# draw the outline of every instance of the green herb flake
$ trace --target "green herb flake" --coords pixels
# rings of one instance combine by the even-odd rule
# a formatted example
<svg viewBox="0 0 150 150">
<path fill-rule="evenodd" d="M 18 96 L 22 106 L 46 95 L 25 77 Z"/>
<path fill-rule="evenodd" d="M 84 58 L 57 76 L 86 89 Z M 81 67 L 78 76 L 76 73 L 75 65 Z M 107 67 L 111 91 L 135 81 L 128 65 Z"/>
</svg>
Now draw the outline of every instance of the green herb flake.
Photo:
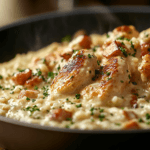
<svg viewBox="0 0 150 150">
<path fill-rule="evenodd" d="M 58 72 L 61 68 L 60 67 L 60 64 L 57 68 Z"/>
<path fill-rule="evenodd" d="M 141 117 L 140 119 L 139 117 L 138 122 L 144 122 Z"/>
<path fill-rule="evenodd" d="M 73 79 L 74 77 L 75 76 L 71 76 L 70 79 Z"/>
<path fill-rule="evenodd" d="M 146 115 L 145 115 L 147 120 L 150 119 L 150 114 L 146 113 Z"/>
<path fill-rule="evenodd" d="M 105 111 L 103 110 L 105 109 L 100 109 L 99 113 L 100 111 L 100 113 Z"/>
<path fill-rule="evenodd" d="M 26 99 L 27 101 L 31 99 L 29 98 L 28 96 Z"/>
<path fill-rule="evenodd" d="M 82 104 L 79 104 L 75 106 L 78 108 L 82 107 Z"/>
<path fill-rule="evenodd" d="M 111 73 L 112 72 L 106 72 L 106 74 L 108 77 Z"/>
<path fill-rule="evenodd" d="M 36 86 L 35 85 L 34 90 L 38 90 L 38 87 Z"/>
<path fill-rule="evenodd" d="M 107 39 L 108 38 L 111 36 L 107 33 L 106 37 L 107 35 Z"/>
<path fill-rule="evenodd" d="M 70 126 L 68 125 L 66 125 L 65 128 L 70 128 Z"/>
<path fill-rule="evenodd" d="M 48 78 L 54 79 L 55 73 L 51 72 L 48 72 Z"/>
<path fill-rule="evenodd" d="M 118 123 L 115 123 L 115 125 L 120 126 L 122 124 Z"/>
<path fill-rule="evenodd" d="M 76 99 L 80 99 L 80 94 L 77 94 L 75 95 Z"/>
<path fill-rule="evenodd" d="M 137 82 L 132 82 L 133 85 L 137 85 Z"/>
<path fill-rule="evenodd" d="M 126 51 L 125 52 L 125 48 L 121 47 L 119 47 L 124 56 L 127 57 L 128 55 Z"/>
<path fill-rule="evenodd" d="M 124 42 L 121 42 L 122 45 L 125 45 Z"/>
<path fill-rule="evenodd" d="M 37 106 L 38 105 L 34 105 L 33 107 L 28 106 L 25 110 L 28 111 L 30 111 L 31 114 L 29 115 L 32 116 L 33 112 L 37 111 L 41 111 L 40 110 Z"/>
<path fill-rule="evenodd" d="M 46 59 L 44 58 L 41 59 L 42 61 L 44 65 L 46 63 Z"/>
<path fill-rule="evenodd" d="M 131 75 L 129 73 L 128 78 L 131 79 Z"/>
<path fill-rule="evenodd" d="M 105 117 L 105 115 L 103 114 L 101 114 L 98 116 L 100 121 L 104 121 L 103 120 Z"/>
<path fill-rule="evenodd" d="M 24 69 L 17 68 L 18 71 L 20 72 L 24 72 L 26 70 Z"/>
<path fill-rule="evenodd" d="M 70 42 L 71 40 L 71 35 L 67 35 L 61 39 L 61 42 Z"/>
<path fill-rule="evenodd" d="M 14 94 L 14 91 L 11 91 L 10 94 Z"/>
<path fill-rule="evenodd" d="M 88 54 L 88 58 L 92 58 L 92 55 L 90 54 Z"/>
<path fill-rule="evenodd" d="M 96 108 L 93 107 L 89 110 L 91 111 L 91 115 L 94 115 L 94 109 Z"/>
<path fill-rule="evenodd" d="M 37 100 L 33 99 L 32 98 L 32 102 L 35 102 Z"/>
<path fill-rule="evenodd" d="M 72 118 L 66 118 L 67 121 L 72 121 Z"/>
<path fill-rule="evenodd" d="M 107 81 L 108 81 L 113 78 L 109 77 L 108 76 Z"/>
<path fill-rule="evenodd" d="M 4 76 L 0 75 L 0 79 L 3 79 L 3 77 Z"/>
<path fill-rule="evenodd" d="M 122 83 L 124 83 L 124 81 L 122 80 L 119 81 Z"/>
<path fill-rule="evenodd" d="M 95 52 L 98 51 L 95 49 L 99 47 L 100 46 L 96 46 L 92 49 L 94 53 Z"/>
<path fill-rule="evenodd" d="M 97 59 L 97 64 L 100 65 L 100 61 L 98 60 Z"/>
</svg>

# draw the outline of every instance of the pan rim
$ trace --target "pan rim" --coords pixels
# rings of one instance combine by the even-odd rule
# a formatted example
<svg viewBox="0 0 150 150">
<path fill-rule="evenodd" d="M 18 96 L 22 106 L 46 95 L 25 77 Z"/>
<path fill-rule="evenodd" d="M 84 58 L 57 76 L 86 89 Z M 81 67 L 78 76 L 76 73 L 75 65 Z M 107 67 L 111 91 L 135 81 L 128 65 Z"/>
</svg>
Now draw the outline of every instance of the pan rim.
<svg viewBox="0 0 150 150">
<path fill-rule="evenodd" d="M 44 13 L 39 15 L 34 15 L 26 18 L 20 19 L 10 24 L 3 26 L 0 28 L 0 32 L 14 27 L 26 24 L 44 20 L 52 18 L 62 17 L 67 16 L 83 14 L 88 14 L 107 13 L 121 13 L 125 12 L 136 13 L 150 13 L 150 6 L 137 6 L 133 5 L 135 6 L 104 6 L 86 7 L 80 7 L 70 11 L 63 11 L 65 12 L 60 11 L 56 12 L 56 11 L 48 13 Z M 69 133 L 73 133 L 90 134 L 119 134 L 144 133 L 150 132 L 150 129 L 144 129 L 126 130 L 113 130 L 115 129 L 109 130 L 88 130 L 74 129 L 70 129 L 55 127 L 48 126 L 24 122 L 2 116 L 0 116 L 0 121 L 11 124 L 25 127 L 30 128 L 42 130 L 53 131 Z"/>
<path fill-rule="evenodd" d="M 143 5 L 141 6 L 135 5 L 131 6 L 127 5 L 125 6 L 120 5 L 116 6 L 102 6 L 84 7 L 78 7 L 72 10 L 66 11 L 56 11 L 45 13 L 40 14 L 38 15 L 34 15 L 27 17 L 19 19 L 16 21 L 7 25 L 0 27 L 0 32 L 7 29 L 12 28 L 17 26 L 26 24 L 31 23 L 38 21 L 46 20 L 47 19 L 61 17 L 74 15 L 87 14 L 107 13 L 123 13 L 127 12 L 134 13 L 150 13 L 150 6 Z"/>
<path fill-rule="evenodd" d="M 20 121 L 13 119 L 2 116 L 0 116 L 0 123 L 1 121 L 3 122 L 19 126 L 29 128 L 41 130 L 50 131 L 59 132 L 72 133 L 89 134 L 130 134 L 137 133 L 135 134 L 144 133 L 149 133 L 150 131 L 150 129 L 139 129 L 123 130 L 116 130 L 112 129 L 111 131 L 111 129 L 107 130 L 109 129 L 104 130 L 96 129 L 92 130 L 76 129 L 71 129 L 58 127 L 54 127 L 45 125 L 41 125 L 34 123 L 30 123 L 22 121 Z"/>
</svg>

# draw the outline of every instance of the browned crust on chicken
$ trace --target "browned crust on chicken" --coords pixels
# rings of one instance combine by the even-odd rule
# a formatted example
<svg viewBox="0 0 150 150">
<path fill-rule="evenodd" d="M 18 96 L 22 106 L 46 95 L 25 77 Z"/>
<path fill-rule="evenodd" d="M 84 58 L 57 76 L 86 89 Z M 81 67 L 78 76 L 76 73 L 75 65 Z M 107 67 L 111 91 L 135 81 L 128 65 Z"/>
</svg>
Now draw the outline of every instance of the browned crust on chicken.
<svg viewBox="0 0 150 150">
<path fill-rule="evenodd" d="M 52 110 L 50 120 L 61 121 L 69 119 L 72 117 L 72 113 L 63 109 L 60 108 Z"/>
<path fill-rule="evenodd" d="M 28 69 L 30 70 L 26 71 L 20 72 L 16 74 L 12 77 L 13 82 L 17 85 L 24 85 L 26 81 L 30 78 L 32 74 L 32 70 Z"/>
<path fill-rule="evenodd" d="M 26 81 L 24 86 L 28 88 L 30 88 L 39 84 L 44 80 L 40 77 L 36 76 L 35 76 L 30 79 Z"/>
<path fill-rule="evenodd" d="M 129 121 L 125 124 L 123 129 L 129 130 L 130 129 L 140 129 L 140 127 L 136 121 L 132 120 Z"/>
<path fill-rule="evenodd" d="M 83 86 L 91 81 L 92 81 L 92 76 L 94 76 L 95 70 L 95 69 L 98 65 L 97 64 L 97 60 L 95 56 L 94 57 L 93 52 L 86 50 L 79 50 L 81 51 L 77 51 L 72 57 L 67 64 L 68 65 L 65 65 L 59 73 L 58 76 L 55 77 L 51 85 L 51 87 L 52 91 L 57 90 L 58 93 L 74 93 L 78 88 L 78 90 Z M 89 80 L 87 79 L 90 78 Z M 91 70 L 88 70 L 89 69 Z"/>
<path fill-rule="evenodd" d="M 23 90 L 19 93 L 18 97 L 19 99 L 24 97 L 25 96 L 29 98 L 37 98 L 39 92 L 36 90 Z"/>
</svg>

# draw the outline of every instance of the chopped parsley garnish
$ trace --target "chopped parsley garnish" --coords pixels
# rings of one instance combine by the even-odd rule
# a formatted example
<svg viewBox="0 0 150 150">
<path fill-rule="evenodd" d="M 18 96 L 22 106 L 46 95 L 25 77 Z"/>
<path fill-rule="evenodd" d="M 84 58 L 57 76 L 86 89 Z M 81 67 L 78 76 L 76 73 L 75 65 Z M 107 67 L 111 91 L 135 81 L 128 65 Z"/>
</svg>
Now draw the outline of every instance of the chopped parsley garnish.
<svg viewBox="0 0 150 150">
<path fill-rule="evenodd" d="M 120 126 L 122 124 L 118 123 L 115 123 L 115 125 Z"/>
<path fill-rule="evenodd" d="M 70 79 L 74 78 L 74 76 L 71 76 Z"/>
<path fill-rule="evenodd" d="M 108 33 L 107 33 L 106 37 L 107 36 L 108 39 L 110 37 Z"/>
<path fill-rule="evenodd" d="M 135 57 L 136 53 L 133 53 L 132 56 Z"/>
<path fill-rule="evenodd" d="M 35 85 L 34 90 L 38 90 L 38 87 L 36 86 Z"/>
<path fill-rule="evenodd" d="M 100 61 L 98 60 L 97 59 L 97 64 L 100 65 Z"/>
<path fill-rule="evenodd" d="M 0 75 L 0 79 L 3 79 L 3 77 L 4 76 Z"/>
<path fill-rule="evenodd" d="M 134 49 L 134 46 L 131 40 L 131 48 Z"/>
<path fill-rule="evenodd" d="M 61 43 L 62 42 L 68 41 L 67 42 L 71 41 L 71 35 L 67 35 L 61 39 Z"/>
<path fill-rule="evenodd" d="M 33 99 L 32 98 L 32 102 L 35 102 L 37 100 Z"/>
<path fill-rule="evenodd" d="M 11 91 L 10 94 L 14 94 L 14 91 Z"/>
<path fill-rule="evenodd" d="M 25 70 L 26 69 L 21 69 L 17 68 L 18 71 L 20 72 L 24 72 Z"/>
<path fill-rule="evenodd" d="M 109 77 L 107 79 L 108 81 L 113 78 Z"/>
<path fill-rule="evenodd" d="M 41 70 L 38 68 L 35 70 L 38 71 L 34 74 L 33 75 L 37 76 L 41 76 L 42 74 Z"/>
<path fill-rule="evenodd" d="M 76 99 L 80 99 L 80 94 L 77 94 L 75 95 Z"/>
<path fill-rule="evenodd" d="M 67 128 L 70 128 L 70 126 L 68 125 L 64 126 Z"/>
<path fill-rule="evenodd" d="M 78 108 L 83 106 L 81 105 L 83 104 L 79 104 L 75 106 Z"/>
<path fill-rule="evenodd" d="M 26 100 L 30 100 L 31 99 L 27 97 Z"/>
<path fill-rule="evenodd" d="M 42 88 L 43 91 L 44 89 L 43 94 L 46 98 L 49 94 L 48 93 L 48 87 L 47 89 L 44 85 Z"/>
<path fill-rule="evenodd" d="M 97 79 L 95 78 L 98 78 L 101 73 L 99 69 L 98 71 L 96 68 L 95 72 L 95 76 L 91 79 L 94 81 Z"/>
<path fill-rule="evenodd" d="M 30 117 L 32 115 L 34 111 L 40 111 L 40 109 L 36 106 L 38 105 L 34 105 L 33 107 L 28 106 L 25 110 L 28 111 L 30 111 L 31 115 L 30 113 Z"/>
<path fill-rule="evenodd" d="M 94 53 L 95 51 L 96 53 L 96 48 L 100 46 L 96 46 L 92 49 Z"/>
<path fill-rule="evenodd" d="M 88 58 L 92 58 L 93 56 L 94 55 L 88 54 Z"/>
<path fill-rule="evenodd" d="M 124 56 L 127 57 L 128 55 L 126 51 L 125 52 L 125 48 L 121 47 L 119 47 Z"/>
<path fill-rule="evenodd" d="M 47 63 L 46 62 L 46 59 L 44 58 L 42 58 L 43 64 Z"/>
<path fill-rule="evenodd" d="M 111 72 L 106 72 L 106 75 L 109 76 Z"/>
<path fill-rule="evenodd" d="M 60 67 L 60 64 L 57 68 L 58 72 L 61 68 Z"/>
<path fill-rule="evenodd" d="M 74 53 L 78 51 L 80 50 L 73 50 L 73 54 Z"/>
<path fill-rule="evenodd" d="M 146 115 L 145 115 L 147 120 L 150 119 L 150 114 L 146 113 Z"/>
<path fill-rule="evenodd" d="M 139 117 L 138 122 L 143 122 L 142 118 L 140 118 Z"/>
<path fill-rule="evenodd" d="M 72 121 L 72 118 L 66 118 L 67 121 Z"/>
<path fill-rule="evenodd" d="M 131 75 L 129 73 L 128 78 L 131 79 Z"/>
<path fill-rule="evenodd" d="M 146 34 L 145 37 L 148 37 L 149 35 L 150 34 Z"/>
<path fill-rule="evenodd" d="M 122 37 L 118 37 L 117 40 L 125 40 L 130 41 L 130 39 Z"/>
<path fill-rule="evenodd" d="M 122 80 L 119 81 L 122 83 L 124 83 L 124 81 Z"/>
<path fill-rule="evenodd" d="M 94 115 L 94 112 L 93 112 L 95 108 L 93 107 L 89 110 L 91 111 L 91 115 Z"/>
<path fill-rule="evenodd" d="M 100 109 L 99 113 L 100 112 L 104 112 L 104 109 Z"/>
<path fill-rule="evenodd" d="M 103 114 L 101 114 L 98 116 L 100 121 L 104 121 L 103 120 L 105 117 L 105 115 Z"/>
<path fill-rule="evenodd" d="M 132 82 L 133 85 L 137 85 L 137 82 Z"/>
<path fill-rule="evenodd" d="M 122 45 L 126 45 L 122 42 L 121 43 Z"/>
<path fill-rule="evenodd" d="M 48 78 L 54 79 L 54 77 L 58 75 L 58 73 L 48 72 Z"/>
</svg>

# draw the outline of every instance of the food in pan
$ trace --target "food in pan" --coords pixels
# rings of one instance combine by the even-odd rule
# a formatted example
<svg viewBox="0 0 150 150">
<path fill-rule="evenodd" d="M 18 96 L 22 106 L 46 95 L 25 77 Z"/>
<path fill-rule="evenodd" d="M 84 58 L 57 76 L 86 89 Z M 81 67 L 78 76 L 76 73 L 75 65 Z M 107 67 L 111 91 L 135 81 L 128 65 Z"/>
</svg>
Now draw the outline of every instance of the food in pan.
<svg viewBox="0 0 150 150">
<path fill-rule="evenodd" d="M 114 30 L 102 35 L 98 34 L 93 34 L 87 35 L 84 30 L 77 31 L 74 36 L 65 36 L 60 43 L 55 42 L 44 48 L 36 52 L 29 52 L 26 54 L 18 54 L 13 60 L 0 64 L 0 115 L 21 121 L 31 123 L 36 123 L 41 125 L 64 128 L 87 130 L 93 130 L 97 129 L 103 130 L 108 129 L 112 130 L 145 129 L 150 128 L 150 28 L 139 33 L 134 26 L 128 26 L 124 25 L 116 28 Z"/>
</svg>

